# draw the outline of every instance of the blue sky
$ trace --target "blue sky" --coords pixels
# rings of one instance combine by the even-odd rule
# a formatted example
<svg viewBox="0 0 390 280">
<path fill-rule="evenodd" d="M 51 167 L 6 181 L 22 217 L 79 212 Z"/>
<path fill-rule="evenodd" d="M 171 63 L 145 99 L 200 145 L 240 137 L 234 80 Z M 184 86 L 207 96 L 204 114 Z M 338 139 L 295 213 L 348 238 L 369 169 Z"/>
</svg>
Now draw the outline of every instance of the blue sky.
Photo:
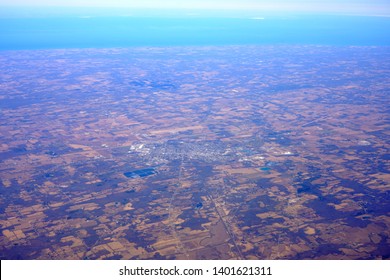
<svg viewBox="0 0 390 280">
<path fill-rule="evenodd" d="M 42 7 L 89 7 L 93 8 L 102 7 L 110 7 L 115 8 L 120 7 L 144 9 L 184 9 L 225 10 L 237 10 L 260 11 L 303 12 L 326 13 L 338 13 L 368 15 L 390 15 L 390 0 L 294 0 L 278 0 L 274 1 L 266 0 L 0 0 L 0 6 L 10 6 L 25 7 L 29 6 Z"/>
</svg>

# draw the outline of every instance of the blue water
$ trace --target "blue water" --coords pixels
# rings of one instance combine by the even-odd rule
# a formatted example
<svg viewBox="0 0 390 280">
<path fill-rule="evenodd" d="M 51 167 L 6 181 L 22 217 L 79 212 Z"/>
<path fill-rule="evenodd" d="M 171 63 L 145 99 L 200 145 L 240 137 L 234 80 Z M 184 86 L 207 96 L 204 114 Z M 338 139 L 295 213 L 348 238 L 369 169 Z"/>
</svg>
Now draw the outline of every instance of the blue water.
<svg viewBox="0 0 390 280">
<path fill-rule="evenodd" d="M 16 18 L 0 19 L 0 49 L 4 50 L 19 49 L 34 49 L 63 48 L 153 46 L 213 45 L 275 44 L 308 44 L 343 45 L 390 45 L 390 17 L 328 16 L 300 16 L 302 17 L 253 19 L 245 18 L 171 18 L 100 17 L 84 18 L 77 17 L 49 18 Z"/>
</svg>

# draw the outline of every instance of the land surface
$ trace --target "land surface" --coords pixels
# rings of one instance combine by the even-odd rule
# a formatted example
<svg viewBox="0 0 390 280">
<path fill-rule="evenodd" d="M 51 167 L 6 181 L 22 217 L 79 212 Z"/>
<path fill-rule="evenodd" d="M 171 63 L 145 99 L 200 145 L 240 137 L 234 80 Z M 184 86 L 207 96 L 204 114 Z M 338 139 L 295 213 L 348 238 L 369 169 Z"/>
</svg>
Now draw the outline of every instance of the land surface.
<svg viewBox="0 0 390 280">
<path fill-rule="evenodd" d="M 11 51 L 0 51 L 0 259 L 390 259 L 390 178 L 389 171 L 390 49 L 385 47 L 265 46 L 241 46 L 237 47 L 196 47 Z"/>
</svg>

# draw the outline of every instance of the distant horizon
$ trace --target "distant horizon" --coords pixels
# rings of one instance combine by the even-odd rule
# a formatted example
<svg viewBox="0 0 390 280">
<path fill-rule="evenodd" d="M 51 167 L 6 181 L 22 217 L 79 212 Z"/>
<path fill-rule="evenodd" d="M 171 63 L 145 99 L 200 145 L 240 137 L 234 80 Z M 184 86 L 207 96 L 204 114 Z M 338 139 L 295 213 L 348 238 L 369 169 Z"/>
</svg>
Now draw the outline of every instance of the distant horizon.
<svg viewBox="0 0 390 280">
<path fill-rule="evenodd" d="M 282 14 L 286 15 L 303 14 L 322 14 L 327 15 L 331 14 L 344 15 L 371 16 L 377 16 L 390 17 L 390 2 L 383 0 L 375 0 L 371 1 L 363 0 L 330 0 L 326 1 L 318 0 L 300 0 L 296 1 L 280 0 L 276 1 L 258 0 L 243 0 L 239 1 L 233 0 L 190 0 L 185 2 L 177 0 L 168 0 L 163 2 L 155 0 L 136 0 L 132 1 L 118 0 L 98 0 L 94 1 L 90 0 L 69 0 L 65 1 L 59 0 L 38 0 L 33 2 L 25 0 L 0 0 L 0 15 L 4 16 L 8 12 L 19 13 L 19 16 L 26 15 L 26 12 L 32 14 L 47 13 L 48 16 L 76 14 L 87 11 L 101 15 L 107 14 L 110 15 L 121 15 L 133 12 L 140 16 L 144 13 L 147 14 L 175 15 L 188 16 L 218 16 L 237 16 L 259 14 Z"/>
<path fill-rule="evenodd" d="M 77 17 L 81 16 L 102 17 L 174 17 L 186 17 L 190 18 L 203 17 L 241 18 L 262 17 L 285 17 L 308 16 L 334 16 L 357 17 L 380 17 L 389 18 L 390 14 L 371 14 L 355 13 L 333 12 L 313 12 L 295 11 L 291 12 L 283 11 L 274 11 L 270 10 L 264 11 L 252 11 L 242 10 L 238 11 L 226 10 L 189 9 L 173 9 L 133 8 L 123 8 L 111 7 L 112 8 L 97 7 L 20 7 L 0 6 L 0 18 L 23 18 L 46 17 Z"/>
</svg>

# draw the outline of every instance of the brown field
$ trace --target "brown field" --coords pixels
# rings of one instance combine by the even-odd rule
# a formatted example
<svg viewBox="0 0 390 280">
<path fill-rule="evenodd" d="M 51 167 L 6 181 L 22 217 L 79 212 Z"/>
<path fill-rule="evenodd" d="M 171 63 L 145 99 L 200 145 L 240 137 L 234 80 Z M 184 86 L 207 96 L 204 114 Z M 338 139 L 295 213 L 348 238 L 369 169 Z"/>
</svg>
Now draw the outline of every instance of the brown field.
<svg viewBox="0 0 390 280">
<path fill-rule="evenodd" d="M 248 46 L 244 47 L 197 47 L 79 50 L 1 51 L 0 59 L 0 259 L 390 259 L 390 181 L 389 164 L 390 49 L 385 47 Z"/>
</svg>

